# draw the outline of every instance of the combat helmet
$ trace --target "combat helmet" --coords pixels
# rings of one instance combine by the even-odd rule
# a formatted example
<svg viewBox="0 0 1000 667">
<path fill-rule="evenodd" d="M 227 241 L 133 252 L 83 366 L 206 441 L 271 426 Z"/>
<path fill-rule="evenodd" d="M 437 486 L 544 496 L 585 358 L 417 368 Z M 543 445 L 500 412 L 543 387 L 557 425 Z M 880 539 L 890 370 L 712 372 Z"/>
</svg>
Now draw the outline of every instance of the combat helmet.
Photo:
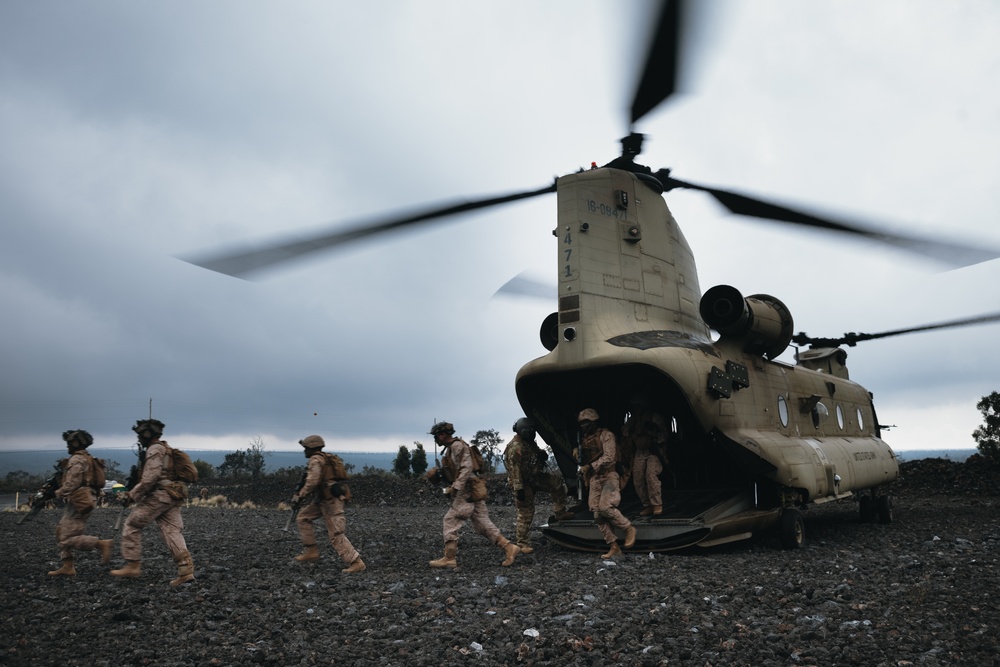
<svg viewBox="0 0 1000 667">
<path fill-rule="evenodd" d="M 308 450 L 315 449 L 321 449 L 325 446 L 325 442 L 321 436 L 317 435 L 310 435 L 305 438 L 300 440 L 299 444 Z"/>
<path fill-rule="evenodd" d="M 532 421 L 526 417 L 521 417 L 513 425 L 512 430 L 518 435 L 528 440 L 534 440 L 536 430 Z"/>
<path fill-rule="evenodd" d="M 80 449 L 84 449 L 93 444 L 93 438 L 89 432 L 82 430 L 67 430 L 62 435 L 63 439 L 67 444 L 71 450 Z"/>
<path fill-rule="evenodd" d="M 162 435 L 165 427 L 164 423 L 155 419 L 140 419 L 136 423 L 131 429 L 136 433 L 141 435 L 143 431 L 151 431 L 157 438 Z"/>
<path fill-rule="evenodd" d="M 448 422 L 441 421 L 434 424 L 428 433 L 434 436 L 441 434 L 453 435 L 455 431 L 454 425 Z"/>
<path fill-rule="evenodd" d="M 599 420 L 599 415 L 595 409 L 591 408 L 586 408 L 579 413 L 577 420 L 578 422 L 582 422 L 586 421 L 595 422 Z"/>
</svg>

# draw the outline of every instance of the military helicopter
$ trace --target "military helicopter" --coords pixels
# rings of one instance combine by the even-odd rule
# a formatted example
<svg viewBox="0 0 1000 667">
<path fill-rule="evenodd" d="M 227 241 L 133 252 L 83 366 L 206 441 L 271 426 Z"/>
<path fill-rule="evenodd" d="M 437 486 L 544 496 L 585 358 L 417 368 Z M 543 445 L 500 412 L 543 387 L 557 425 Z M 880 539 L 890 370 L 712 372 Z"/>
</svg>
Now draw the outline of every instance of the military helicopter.
<svg viewBox="0 0 1000 667">
<path fill-rule="evenodd" d="M 184 259 L 209 269 L 237 277 L 312 252 L 433 220 L 556 192 L 555 260 L 558 269 L 557 308 L 540 326 L 540 339 L 548 353 L 521 367 L 514 384 L 520 405 L 551 449 L 568 485 L 579 492 L 576 417 L 581 408 L 596 408 L 604 425 L 619 433 L 637 410 L 655 411 L 669 424 L 663 514 L 637 520 L 636 551 L 659 551 L 726 543 L 776 528 L 782 544 L 793 549 L 805 543 L 803 512 L 809 506 L 857 496 L 861 520 L 893 521 L 890 487 L 900 469 L 894 452 L 883 440 L 871 393 L 849 378 L 844 348 L 862 341 L 916 331 L 984 323 L 1000 319 L 1000 313 L 877 334 L 847 334 L 838 338 L 815 338 L 796 332 L 792 315 L 779 298 L 762 294 L 744 296 L 733 286 L 716 285 L 702 295 L 693 254 L 663 195 L 680 188 L 704 192 L 734 213 L 855 236 L 963 265 L 994 259 L 995 253 L 950 243 L 886 233 L 792 209 L 738 193 L 676 179 L 668 169 L 654 170 L 639 163 L 643 136 L 632 131 L 622 141 L 622 154 L 605 164 L 560 177 L 555 183 L 528 191 L 457 203 L 290 243 L 275 243 L 253 250 Z M 631 126 L 675 93 L 684 13 L 682 2 L 665 2 L 662 9 L 631 106 Z M 551 541 L 573 549 L 602 550 L 605 545 L 590 513 L 580 506 L 574 519 L 543 525 L 543 532 Z M 810 348 L 799 352 L 795 365 L 776 360 L 793 343 Z M 634 493 L 625 487 L 622 508 L 634 507 Z"/>
</svg>

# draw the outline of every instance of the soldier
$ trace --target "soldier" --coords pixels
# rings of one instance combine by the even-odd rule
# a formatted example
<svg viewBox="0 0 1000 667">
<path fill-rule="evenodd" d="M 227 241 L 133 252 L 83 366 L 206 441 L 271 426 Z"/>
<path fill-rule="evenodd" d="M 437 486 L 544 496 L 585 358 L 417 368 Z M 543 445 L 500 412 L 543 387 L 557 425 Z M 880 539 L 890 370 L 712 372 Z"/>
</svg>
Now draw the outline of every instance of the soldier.
<svg viewBox="0 0 1000 667">
<path fill-rule="evenodd" d="M 296 521 L 304 548 L 303 552 L 294 559 L 299 562 L 313 562 L 321 558 L 312 522 L 322 516 L 324 520 L 331 545 L 348 567 L 341 570 L 345 573 L 360 573 L 367 567 L 358 553 L 346 536 L 345 501 L 347 497 L 347 487 L 341 483 L 346 477 L 342 462 L 335 455 L 322 453 L 325 442 L 319 435 L 311 435 L 299 441 L 308 460 L 306 473 L 302 485 L 292 498 L 292 504 L 297 506 L 309 500 L 309 504 L 299 511 Z"/>
<path fill-rule="evenodd" d="M 101 540 L 96 537 L 83 534 L 89 517 L 96 506 L 97 493 L 103 487 L 102 472 L 97 470 L 98 465 L 86 450 L 93 442 L 92 436 L 84 430 L 73 430 L 62 433 L 70 456 L 66 462 L 60 486 L 55 493 L 56 497 L 67 500 L 66 509 L 56 528 L 56 536 L 60 549 L 62 564 L 59 569 L 47 572 L 51 576 L 76 576 L 73 550 L 84 551 L 100 550 L 102 564 L 109 564 L 114 544 L 114 539 Z"/>
<path fill-rule="evenodd" d="M 126 561 L 125 567 L 111 572 L 113 576 L 125 578 L 138 578 L 141 574 L 142 530 L 154 520 L 177 565 L 178 577 L 170 581 L 170 585 L 175 587 L 194 580 L 194 566 L 192 558 L 187 549 L 183 533 L 183 521 L 180 509 L 188 495 L 187 484 L 176 479 L 173 462 L 167 442 L 160 440 L 165 425 L 157 419 L 137 420 L 133 430 L 138 436 L 140 464 L 137 484 L 125 494 L 124 502 L 137 504 L 126 520 L 122 531 L 121 552 Z"/>
<path fill-rule="evenodd" d="M 622 553 L 612 527 L 625 531 L 625 548 L 630 548 L 635 544 L 636 530 L 618 509 L 620 498 L 619 474 L 617 470 L 617 445 L 614 434 L 607 429 L 596 425 L 600 415 L 594 409 L 588 408 L 581 411 L 578 416 L 578 421 L 583 440 L 582 445 L 580 473 L 586 480 L 589 476 L 589 507 L 593 512 L 599 528 L 610 548 L 608 552 L 602 555 L 602 559 L 609 559 Z"/>
<path fill-rule="evenodd" d="M 529 554 L 533 552 L 530 542 L 530 532 L 535 510 L 535 496 L 537 492 L 545 492 L 551 495 L 556 522 L 573 518 L 573 514 L 566 511 L 566 501 L 567 489 L 563 478 L 543 470 L 548 456 L 538 445 L 535 439 L 536 432 L 532 423 L 527 417 L 517 419 L 512 428 L 515 434 L 504 450 L 504 462 L 508 476 L 508 481 L 514 493 L 517 516 L 515 533 L 517 544 L 523 554 Z"/>
<path fill-rule="evenodd" d="M 520 548 L 502 535 L 489 516 L 485 500 L 473 500 L 471 486 L 475 472 L 472 453 L 468 444 L 461 439 L 454 437 L 454 426 L 446 422 L 435 423 L 429 433 L 434 436 L 436 445 L 442 446 L 445 451 L 442 461 L 442 472 L 449 485 L 444 490 L 445 494 L 453 497 L 452 505 L 443 518 L 444 556 L 428 563 L 432 567 L 458 568 L 457 555 L 459 531 L 470 517 L 475 531 L 484 536 L 503 550 L 505 558 L 501 565 L 510 567 L 521 552 Z"/>
<path fill-rule="evenodd" d="M 663 470 L 662 452 L 666 441 L 667 429 L 662 416 L 657 413 L 653 413 L 640 406 L 635 409 L 623 429 L 623 438 L 631 443 L 634 454 L 632 461 L 631 477 L 637 494 L 643 506 L 640 516 L 658 516 L 662 514 L 662 488 L 660 476 Z"/>
</svg>

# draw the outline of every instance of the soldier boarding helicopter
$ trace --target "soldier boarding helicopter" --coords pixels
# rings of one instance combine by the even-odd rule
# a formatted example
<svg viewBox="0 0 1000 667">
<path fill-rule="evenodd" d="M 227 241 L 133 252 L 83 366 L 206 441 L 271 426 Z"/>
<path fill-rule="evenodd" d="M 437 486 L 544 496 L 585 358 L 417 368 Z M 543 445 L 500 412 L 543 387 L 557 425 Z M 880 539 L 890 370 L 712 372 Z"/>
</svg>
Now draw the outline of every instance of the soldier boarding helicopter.
<svg viewBox="0 0 1000 667">
<path fill-rule="evenodd" d="M 850 379 L 842 345 L 913 331 L 981 323 L 1000 319 L 1000 314 L 873 335 L 851 334 L 830 340 L 794 333 L 793 315 L 777 297 L 760 294 L 744 296 L 734 287 L 720 284 L 702 294 L 693 254 L 663 195 L 682 187 L 707 193 L 732 212 L 871 240 L 963 265 L 994 259 L 998 254 L 949 243 L 885 233 L 791 209 L 740 194 L 676 179 L 667 168 L 655 171 L 636 162 L 643 136 L 632 132 L 622 140 L 622 155 L 605 164 L 557 178 L 555 184 L 529 191 L 459 203 L 301 241 L 268 245 L 252 251 L 191 258 L 186 261 L 235 277 L 307 253 L 448 216 L 555 192 L 558 198 L 554 253 L 558 270 L 557 310 L 542 323 L 540 335 L 547 354 L 524 365 L 516 375 L 515 390 L 521 406 L 552 451 L 568 486 L 580 493 L 576 418 L 581 409 L 594 408 L 604 425 L 621 437 L 624 425 L 640 411 L 656 413 L 667 426 L 663 512 L 636 520 L 636 551 L 658 551 L 726 543 L 776 528 L 785 547 L 800 547 L 806 538 L 802 511 L 813 505 L 858 495 L 862 520 L 893 521 L 890 485 L 899 476 L 896 454 L 883 440 L 871 393 Z M 683 23 L 682 2 L 666 2 L 663 7 L 631 107 L 631 126 L 675 93 Z M 573 549 L 603 550 L 605 546 L 592 514 L 579 507 L 576 518 L 543 526 L 543 533 L 554 542 Z M 800 352 L 794 365 L 775 360 L 794 342 L 811 348 Z M 625 487 L 622 507 L 626 512 L 634 494 Z"/>
</svg>

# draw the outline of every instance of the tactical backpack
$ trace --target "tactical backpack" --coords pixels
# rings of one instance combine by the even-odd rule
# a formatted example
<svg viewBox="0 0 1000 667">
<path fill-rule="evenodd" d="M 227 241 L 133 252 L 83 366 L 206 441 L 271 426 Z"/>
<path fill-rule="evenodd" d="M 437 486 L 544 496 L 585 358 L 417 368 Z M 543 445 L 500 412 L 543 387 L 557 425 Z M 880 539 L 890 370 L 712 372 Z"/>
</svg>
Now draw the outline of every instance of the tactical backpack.
<svg viewBox="0 0 1000 667">
<path fill-rule="evenodd" d="M 188 454 L 182 450 L 170 447 L 164 440 L 159 442 L 166 448 L 168 456 L 170 456 L 172 463 L 172 477 L 174 481 L 180 481 L 190 484 L 198 481 L 198 471 L 196 467 Z"/>
<path fill-rule="evenodd" d="M 472 460 L 472 469 L 475 474 L 485 471 L 485 463 L 481 451 L 477 445 L 469 445 L 470 452 Z"/>
<path fill-rule="evenodd" d="M 105 460 L 90 456 L 88 452 L 90 463 L 90 479 L 89 486 L 94 489 L 99 491 L 104 489 L 106 483 Z"/>
<path fill-rule="evenodd" d="M 351 500 L 350 488 L 342 482 L 347 479 L 348 475 L 345 465 L 340 457 L 334 454 L 323 452 L 324 461 L 323 474 L 323 487 L 327 493 L 326 498 L 343 496 L 345 500 Z"/>
</svg>

